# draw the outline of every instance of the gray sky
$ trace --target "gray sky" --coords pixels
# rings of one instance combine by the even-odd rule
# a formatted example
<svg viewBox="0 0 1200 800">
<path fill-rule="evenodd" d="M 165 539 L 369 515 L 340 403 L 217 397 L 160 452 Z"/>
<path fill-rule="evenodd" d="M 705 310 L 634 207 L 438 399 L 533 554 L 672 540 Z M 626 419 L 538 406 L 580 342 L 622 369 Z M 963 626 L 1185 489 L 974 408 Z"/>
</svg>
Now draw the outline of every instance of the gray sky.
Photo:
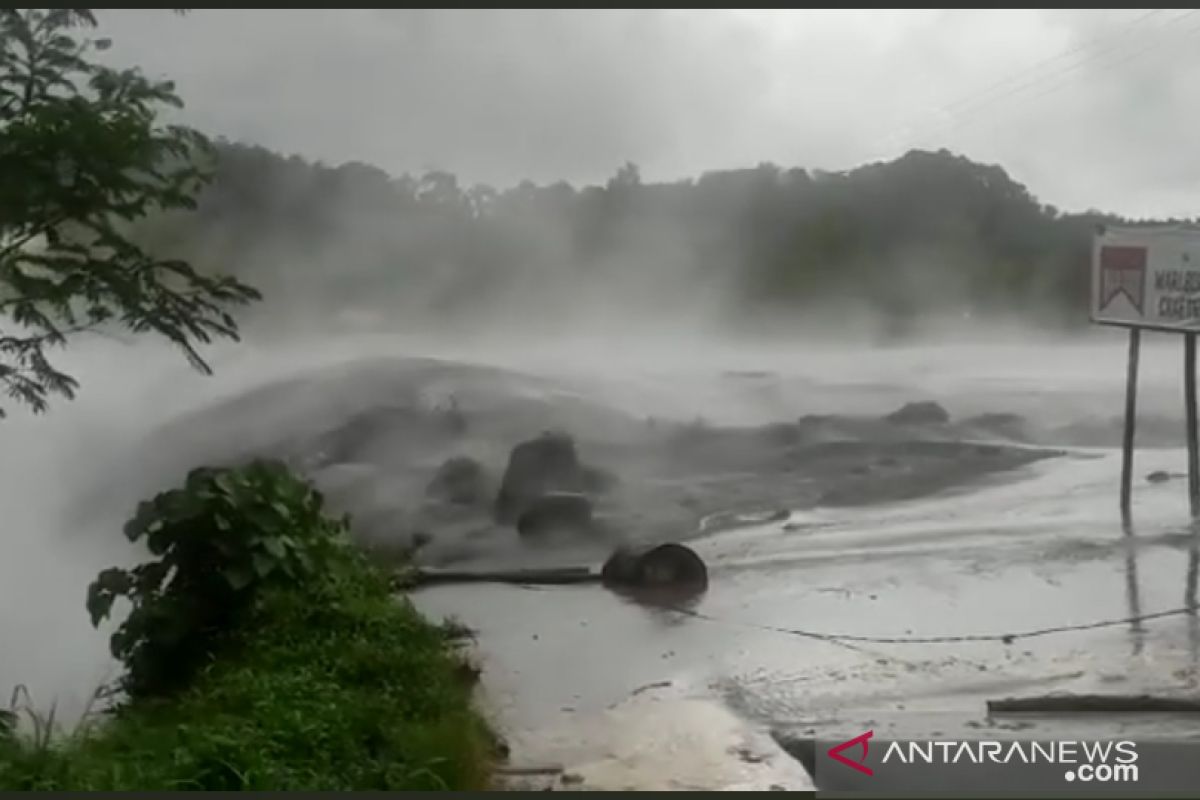
<svg viewBox="0 0 1200 800">
<path fill-rule="evenodd" d="M 638 164 L 647 181 L 692 176 L 708 169 L 751 166 L 766 160 L 787 167 L 842 169 L 899 155 L 911 147 L 943 148 L 1002 166 L 1043 200 L 1073 211 L 1091 206 L 1133 215 L 1200 216 L 1200 13 L 1182 10 L 1024 11 L 760 11 L 196 10 L 181 18 L 164 11 L 101 11 L 102 32 L 115 38 L 111 59 L 177 80 L 188 122 L 204 130 L 333 163 L 361 159 L 396 173 L 443 167 L 470 181 L 505 186 L 520 180 L 602 182 L 628 159 Z"/>
</svg>

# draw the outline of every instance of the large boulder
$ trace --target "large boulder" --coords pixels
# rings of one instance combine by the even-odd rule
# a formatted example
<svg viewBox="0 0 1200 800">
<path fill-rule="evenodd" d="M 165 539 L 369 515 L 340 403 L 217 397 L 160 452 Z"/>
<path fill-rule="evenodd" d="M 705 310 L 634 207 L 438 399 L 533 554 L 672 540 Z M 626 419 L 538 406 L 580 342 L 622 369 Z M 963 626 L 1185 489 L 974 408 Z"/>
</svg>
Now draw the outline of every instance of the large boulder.
<svg viewBox="0 0 1200 800">
<path fill-rule="evenodd" d="M 588 477 L 581 466 L 573 440 L 568 434 L 557 432 L 546 432 L 537 438 L 523 442 L 513 448 L 495 503 L 495 516 L 498 523 L 513 524 L 535 500 L 550 492 L 582 492 L 587 488 Z"/>
<path fill-rule="evenodd" d="M 604 564 L 601 571 L 601 580 L 606 587 L 618 589 L 646 589 L 669 588 L 700 590 L 706 589 L 708 583 L 707 568 L 703 561 L 692 549 L 680 544 L 668 543 L 645 549 L 622 547 L 617 549 Z"/>
<path fill-rule="evenodd" d="M 592 526 L 592 505 L 589 499 L 580 493 L 568 492 L 548 492 L 531 501 L 518 517 L 516 521 L 517 530 L 522 537 L 543 537 L 559 533 L 588 533 Z"/>
<path fill-rule="evenodd" d="M 916 425 L 936 425 L 947 424 L 950 420 L 950 416 L 946 409 L 936 402 L 923 401 L 906 403 L 903 407 L 887 415 L 884 419 L 895 424 Z"/>
<path fill-rule="evenodd" d="M 486 504 L 489 492 L 486 470 L 478 461 L 468 457 L 455 457 L 448 460 L 441 465 L 426 489 L 426 495 L 429 499 L 458 506 L 480 506 Z"/>
</svg>

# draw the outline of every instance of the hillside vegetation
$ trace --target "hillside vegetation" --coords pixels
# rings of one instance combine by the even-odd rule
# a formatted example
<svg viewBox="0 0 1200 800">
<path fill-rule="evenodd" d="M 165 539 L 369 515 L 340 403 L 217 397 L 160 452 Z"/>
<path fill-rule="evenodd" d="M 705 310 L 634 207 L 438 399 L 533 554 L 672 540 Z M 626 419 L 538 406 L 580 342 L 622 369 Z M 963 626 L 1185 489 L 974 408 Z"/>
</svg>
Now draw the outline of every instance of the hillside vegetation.
<svg viewBox="0 0 1200 800">
<path fill-rule="evenodd" d="M 332 167 L 229 142 L 220 144 L 220 169 L 192 215 L 154 218 L 138 230 L 141 240 L 214 269 L 228 270 L 260 287 L 278 307 L 364 307 L 394 312 L 394 318 L 430 324 L 496 321 L 518 311 L 548 320 L 572 318 L 619 300 L 626 316 L 700 313 L 715 319 L 836 319 L 846 310 L 863 311 L 897 333 L 922 315 L 1020 316 L 1044 325 L 1071 327 L 1086 322 L 1091 238 L 1098 223 L 1122 221 L 1102 213 L 1066 214 L 1041 203 L 1002 169 L 948 153 L 914 151 L 896 160 L 834 174 L 773 166 L 705 173 L 696 180 L 646 184 L 633 164 L 624 165 L 604 186 L 522 184 L 504 191 L 462 184 L 449 172 L 397 177 L 358 162 Z"/>
</svg>

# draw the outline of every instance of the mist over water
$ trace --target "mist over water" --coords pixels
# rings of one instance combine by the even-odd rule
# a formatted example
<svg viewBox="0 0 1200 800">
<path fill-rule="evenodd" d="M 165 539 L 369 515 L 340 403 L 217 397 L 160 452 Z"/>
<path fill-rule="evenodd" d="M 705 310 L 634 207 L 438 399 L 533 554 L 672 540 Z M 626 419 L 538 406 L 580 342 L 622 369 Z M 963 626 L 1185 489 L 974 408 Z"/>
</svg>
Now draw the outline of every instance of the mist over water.
<svg viewBox="0 0 1200 800">
<path fill-rule="evenodd" d="M 120 533 L 138 501 L 176 484 L 190 467 L 228 457 L 245 444 L 245 431 L 261 431 L 265 440 L 318 423 L 314 388 L 290 394 L 269 408 L 247 406 L 243 418 L 216 419 L 210 429 L 189 421 L 185 436 L 167 440 L 153 435 L 179 419 L 274 382 L 380 358 L 426 357 L 494 366 L 552 382 L 590 402 L 637 416 L 688 421 L 700 417 L 723 424 L 759 424 L 824 413 L 883 413 L 910 399 L 934 398 L 957 415 L 1000 410 L 1062 420 L 1120 414 L 1125 360 L 1122 336 L 1100 333 L 1075 341 L 1047 341 L 1040 334 L 944 337 L 887 348 L 805 339 L 738 341 L 685 330 L 585 332 L 549 339 L 514 325 L 481 342 L 392 333 L 386 327 L 274 337 L 251 334 L 246 342 L 208 350 L 216 375 L 207 378 L 189 369 L 175 350 L 150 340 L 124 344 L 105 339 L 79 340 L 61 356 L 61 366 L 79 378 L 83 387 L 76 402 L 57 402 L 44 417 L 16 410 L 0 426 L 0 504 L 5 510 L 5 556 L 0 562 L 0 691 L 24 683 L 40 705 L 57 701 L 64 716 L 79 712 L 96 686 L 117 674 L 106 653 L 108 629 L 91 630 L 84 605 L 86 586 L 101 568 L 140 559 Z M 1142 413 L 1179 417 L 1179 342 L 1169 337 L 1149 337 L 1142 354 Z M 384 402 L 389 398 L 340 396 L 335 383 L 323 392 L 348 405 Z M 544 392 L 544 385 L 530 382 L 529 391 Z"/>
</svg>

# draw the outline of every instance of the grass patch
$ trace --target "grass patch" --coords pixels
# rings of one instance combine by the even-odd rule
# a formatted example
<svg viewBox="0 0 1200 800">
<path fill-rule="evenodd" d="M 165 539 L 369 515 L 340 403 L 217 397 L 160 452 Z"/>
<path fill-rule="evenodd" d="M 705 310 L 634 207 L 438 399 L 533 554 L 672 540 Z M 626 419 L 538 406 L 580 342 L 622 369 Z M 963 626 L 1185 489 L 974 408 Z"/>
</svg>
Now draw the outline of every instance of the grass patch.
<svg viewBox="0 0 1200 800">
<path fill-rule="evenodd" d="M 109 720 L 60 741 L 0 734 L 0 788 L 12 790 L 380 790 L 479 789 L 487 786 L 494 741 L 471 705 L 471 689 L 444 628 L 426 623 L 407 601 L 397 602 L 383 577 L 367 567 L 314 587 L 312 591 L 265 590 L 244 621 L 221 644 L 221 655 L 205 667 L 183 691 L 169 697 L 138 699 L 117 708 Z"/>
</svg>

